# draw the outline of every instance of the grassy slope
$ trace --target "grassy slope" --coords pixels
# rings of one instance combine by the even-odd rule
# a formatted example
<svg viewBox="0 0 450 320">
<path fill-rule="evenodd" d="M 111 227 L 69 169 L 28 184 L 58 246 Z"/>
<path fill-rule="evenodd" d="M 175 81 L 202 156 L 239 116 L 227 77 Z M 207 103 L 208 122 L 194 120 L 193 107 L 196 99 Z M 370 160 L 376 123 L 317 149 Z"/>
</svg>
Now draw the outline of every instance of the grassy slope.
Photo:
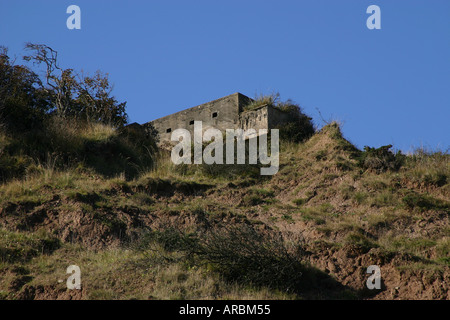
<svg viewBox="0 0 450 320">
<path fill-rule="evenodd" d="M 448 299 L 449 269 L 449 156 L 437 154 L 409 156 L 405 166 L 398 172 L 377 173 L 360 171 L 355 158 L 359 151 L 343 138 L 337 125 L 331 123 L 305 143 L 282 145 L 279 173 L 270 179 L 239 176 L 207 176 L 201 169 L 189 172 L 178 170 L 166 159 L 159 159 L 158 168 L 130 181 L 121 176 L 106 179 L 92 171 L 69 169 L 60 171 L 44 166 L 20 180 L 11 181 L 0 186 L 0 297 L 10 299 L 37 298 L 136 299 L 243 299 L 339 298 L 414 299 Z M 282 288 L 271 288 L 242 281 L 229 281 L 213 263 L 188 258 L 180 248 L 168 248 L 157 241 L 142 243 L 143 235 L 173 226 L 198 236 L 222 225 L 250 225 L 266 234 L 282 234 L 285 243 L 300 244 L 305 266 L 304 281 L 299 289 L 287 292 Z M 382 266 L 383 290 L 375 293 L 365 290 L 366 267 L 373 264 Z M 82 271 L 82 291 L 65 290 L 65 269 L 72 264 L 78 264 Z"/>
</svg>

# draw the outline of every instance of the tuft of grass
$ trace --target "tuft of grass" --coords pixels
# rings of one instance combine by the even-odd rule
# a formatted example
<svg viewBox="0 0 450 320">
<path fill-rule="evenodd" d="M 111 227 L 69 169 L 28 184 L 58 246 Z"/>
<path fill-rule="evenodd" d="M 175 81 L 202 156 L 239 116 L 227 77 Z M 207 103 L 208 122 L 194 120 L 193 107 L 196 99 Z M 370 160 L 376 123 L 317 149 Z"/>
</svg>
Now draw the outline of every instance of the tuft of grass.
<svg viewBox="0 0 450 320">
<path fill-rule="evenodd" d="M 361 205 L 362 204 L 363 204 L 368 197 L 368 194 L 364 192 L 358 192 L 354 193 L 354 198 L 357 204 Z"/>
<path fill-rule="evenodd" d="M 292 201 L 295 205 L 300 206 L 301 206 L 307 203 L 309 199 L 307 198 L 298 198 L 296 199 L 295 199 Z"/>
<path fill-rule="evenodd" d="M 59 240 L 44 230 L 34 233 L 28 234 L 9 231 L 0 228 L 0 263 L 5 264 L 20 263 L 24 263 L 41 254 L 48 254 L 59 248 L 61 244 Z"/>
<path fill-rule="evenodd" d="M 402 198 L 404 205 L 410 210 L 414 210 L 416 209 L 422 212 L 425 211 L 434 209 L 437 210 L 444 210 L 450 213 L 450 202 L 444 201 L 445 200 L 436 199 L 428 195 L 419 194 L 413 191 L 412 191 Z"/>
<path fill-rule="evenodd" d="M 79 130 L 81 131 L 76 133 L 82 140 L 87 141 L 106 141 L 114 138 L 118 133 L 116 129 L 111 126 L 105 124 L 99 123 L 92 123 Z"/>
<path fill-rule="evenodd" d="M 386 250 L 393 252 L 398 252 L 407 253 L 420 258 L 427 259 L 431 256 L 432 251 L 436 249 L 441 251 L 437 252 L 437 260 L 441 259 L 442 257 L 446 257 L 445 253 L 448 252 L 448 243 L 445 243 L 445 240 L 439 240 L 439 249 L 437 249 L 438 241 L 428 238 L 422 237 L 412 238 L 402 235 L 397 236 L 387 236 L 377 242 L 382 245 Z"/>
<path fill-rule="evenodd" d="M 379 246 L 360 231 L 353 231 L 355 232 L 350 232 L 346 237 L 345 241 L 346 243 L 360 247 L 364 252 L 368 252 L 370 249 L 378 247 Z"/>
<path fill-rule="evenodd" d="M 292 215 L 288 214 L 284 214 L 281 218 L 287 222 L 288 223 L 294 223 L 294 218 L 293 220 Z"/>
<path fill-rule="evenodd" d="M 406 165 L 408 169 L 405 173 L 405 176 L 411 181 L 420 184 L 430 186 L 442 187 L 449 183 L 450 167 L 450 156 L 448 151 L 429 151 L 423 148 L 415 150 L 413 154 L 407 157 L 406 161 Z"/>
<path fill-rule="evenodd" d="M 450 264 L 450 237 L 447 236 L 440 239 L 436 241 L 436 252 L 438 261 L 445 262 L 443 263 Z"/>
<path fill-rule="evenodd" d="M 259 195 L 255 194 L 251 194 L 243 197 L 242 201 L 244 205 L 251 206 L 253 206 L 261 204 L 265 202 L 263 198 Z"/>
<path fill-rule="evenodd" d="M 267 198 L 271 198 L 275 195 L 273 190 L 264 189 L 264 188 L 259 189 L 257 188 L 253 188 L 255 189 L 250 189 L 250 192 L 255 194 L 260 195 L 263 197 Z"/>
<path fill-rule="evenodd" d="M 311 208 L 305 208 L 300 210 L 301 215 L 301 219 L 305 221 L 312 221 L 317 225 L 322 225 L 326 223 L 326 220 L 323 214 L 323 213 L 318 210 Z"/>
<path fill-rule="evenodd" d="M 242 200 L 242 204 L 245 205 L 249 206 L 253 206 L 265 203 L 273 203 L 274 201 L 273 197 L 275 196 L 275 192 L 272 190 L 270 190 L 262 188 L 250 188 Z"/>
<path fill-rule="evenodd" d="M 384 191 L 380 193 L 379 193 L 372 198 L 370 202 L 370 205 L 378 208 L 388 206 L 395 206 L 397 203 L 397 198 L 395 194 L 390 191 Z"/>
</svg>

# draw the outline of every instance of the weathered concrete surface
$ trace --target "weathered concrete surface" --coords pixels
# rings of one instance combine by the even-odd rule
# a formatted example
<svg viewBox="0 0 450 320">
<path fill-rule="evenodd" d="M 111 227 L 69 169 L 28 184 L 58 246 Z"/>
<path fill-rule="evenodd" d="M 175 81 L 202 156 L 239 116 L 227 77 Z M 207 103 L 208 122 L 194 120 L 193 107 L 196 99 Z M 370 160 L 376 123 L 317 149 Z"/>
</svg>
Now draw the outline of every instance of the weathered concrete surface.
<svg viewBox="0 0 450 320">
<path fill-rule="evenodd" d="M 262 106 L 252 110 L 244 111 L 244 106 L 253 101 L 252 99 L 240 93 L 235 93 L 216 100 L 205 103 L 146 123 L 144 126 L 152 125 L 154 129 L 158 132 L 159 143 L 170 141 L 172 132 L 177 129 L 188 129 L 193 136 L 194 132 L 194 121 L 202 121 L 203 131 L 213 127 L 225 132 L 226 129 L 253 129 L 257 130 L 274 128 L 278 124 L 288 121 L 290 116 L 270 106 Z"/>
</svg>

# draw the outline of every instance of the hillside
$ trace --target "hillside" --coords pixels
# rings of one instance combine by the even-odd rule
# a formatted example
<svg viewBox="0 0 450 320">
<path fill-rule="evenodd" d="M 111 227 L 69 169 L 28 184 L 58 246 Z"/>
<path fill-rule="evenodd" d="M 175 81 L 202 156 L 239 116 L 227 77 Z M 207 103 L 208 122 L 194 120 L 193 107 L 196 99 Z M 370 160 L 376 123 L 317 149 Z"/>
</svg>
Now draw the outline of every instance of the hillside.
<svg viewBox="0 0 450 320">
<path fill-rule="evenodd" d="M 174 167 L 165 155 L 159 155 L 153 169 L 137 169 L 128 174 L 114 175 L 99 171 L 94 165 L 99 158 L 65 168 L 37 163 L 19 177 L 6 180 L 0 187 L 0 298 L 11 299 L 449 299 L 450 227 L 449 154 L 419 152 L 406 156 L 401 167 L 383 170 L 367 161 L 362 163 L 363 152 L 344 139 L 337 124 L 332 122 L 303 143 L 281 143 L 280 171 L 272 177 L 262 177 L 250 171 L 216 170 L 200 167 Z M 123 153 L 112 141 L 121 142 L 116 131 L 103 130 L 101 134 L 94 130 L 97 144 L 92 150 L 109 150 L 109 157 Z M 66 267 L 74 264 L 81 268 L 82 290 L 66 290 Z M 370 264 L 381 267 L 382 290 L 368 290 L 365 285 L 368 277 L 366 270 Z M 139 152 L 129 145 L 129 157 Z M 12 142 L 3 137 L 4 146 Z"/>
</svg>

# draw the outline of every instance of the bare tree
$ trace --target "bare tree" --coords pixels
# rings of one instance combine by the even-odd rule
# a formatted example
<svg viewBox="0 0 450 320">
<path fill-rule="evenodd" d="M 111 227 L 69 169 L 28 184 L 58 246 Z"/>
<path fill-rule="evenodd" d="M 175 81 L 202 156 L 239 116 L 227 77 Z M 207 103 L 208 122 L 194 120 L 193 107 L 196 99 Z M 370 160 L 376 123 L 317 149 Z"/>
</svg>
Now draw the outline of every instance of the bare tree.
<svg viewBox="0 0 450 320">
<path fill-rule="evenodd" d="M 99 122 L 109 124 L 117 127 L 121 127 L 127 123 L 126 102 L 120 102 L 111 94 L 113 87 L 109 81 L 108 75 L 98 71 L 92 76 L 85 76 L 83 73 L 79 74 L 75 73 L 73 69 L 63 69 L 58 64 L 58 53 L 47 45 L 27 43 L 25 47 L 26 50 L 32 51 L 32 55 L 22 57 L 27 61 L 31 61 L 35 64 L 44 64 L 46 69 L 45 74 L 45 79 L 47 86 L 43 88 L 51 98 L 55 105 L 57 114 L 63 118 L 72 117 L 89 122 Z"/>
<path fill-rule="evenodd" d="M 66 117 L 71 104 L 73 91 L 76 90 L 76 83 L 74 74 L 72 69 L 63 69 L 59 67 L 57 59 L 58 57 L 58 53 L 50 47 L 46 45 L 40 44 L 27 43 L 25 49 L 32 51 L 32 55 L 25 56 L 23 57 L 25 61 L 31 61 L 35 64 L 44 64 L 46 68 L 46 73 L 45 75 L 46 83 L 51 89 L 46 89 L 49 94 L 53 96 L 58 116 Z"/>
</svg>

